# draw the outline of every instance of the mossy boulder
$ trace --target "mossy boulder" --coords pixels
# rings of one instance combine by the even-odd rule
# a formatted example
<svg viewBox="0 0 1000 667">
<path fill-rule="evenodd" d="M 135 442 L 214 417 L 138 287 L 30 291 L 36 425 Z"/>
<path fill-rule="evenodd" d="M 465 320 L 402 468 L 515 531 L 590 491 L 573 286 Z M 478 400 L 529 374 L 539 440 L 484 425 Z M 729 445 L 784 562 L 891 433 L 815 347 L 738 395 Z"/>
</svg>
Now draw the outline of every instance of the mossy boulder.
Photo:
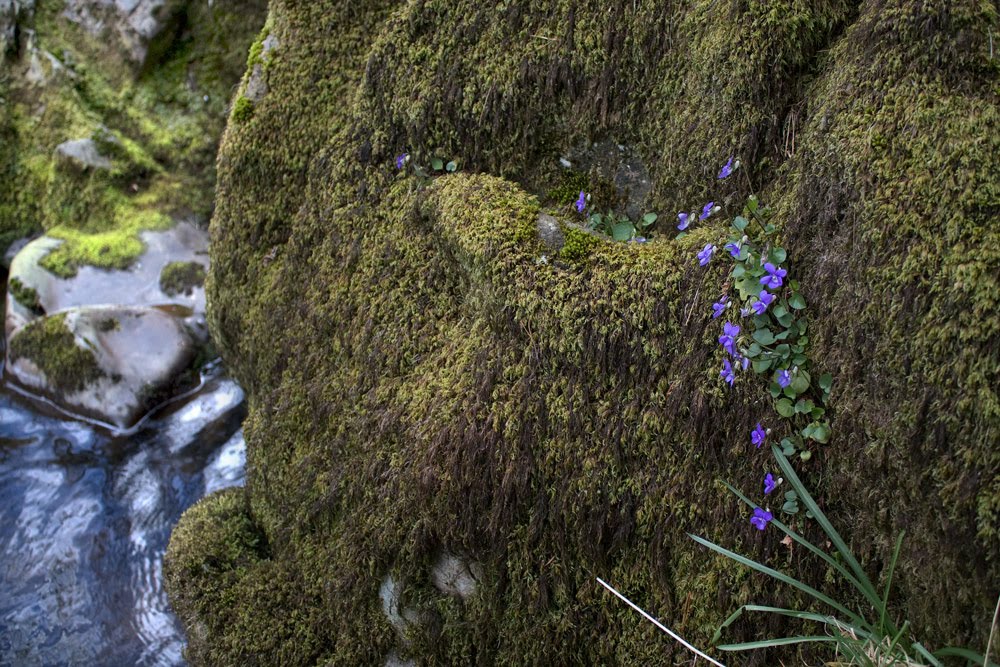
<svg viewBox="0 0 1000 667">
<path fill-rule="evenodd" d="M 190 656 L 196 664 L 375 664 L 410 657 L 424 664 L 672 664 L 688 657 L 595 583 L 599 575 L 688 639 L 705 646 L 719 623 L 743 602 L 799 606 L 803 599 L 694 544 L 690 532 L 748 554 L 855 605 L 852 593 L 817 561 L 781 544 L 775 531 L 757 532 L 720 479 L 754 495 L 772 462 L 748 438 L 758 420 L 781 432 L 764 383 L 747 374 L 730 391 L 717 376 L 722 357 L 710 308 L 722 288 L 721 261 L 700 269 L 694 254 L 724 234 L 728 216 L 717 215 L 674 240 L 673 212 L 698 210 L 710 198 L 734 214 L 752 191 L 772 207 L 791 273 L 804 287 L 815 368 L 834 375 L 832 439 L 797 468 L 871 575 L 883 584 L 897 534 L 907 531 L 889 606 L 933 649 L 949 643 L 985 647 L 1000 580 L 1000 400 L 999 202 L 1000 66 L 988 47 L 997 29 L 996 8 L 978 0 L 797 3 L 608 3 L 486 4 L 455 1 L 406 3 L 272 2 L 268 24 L 281 46 L 265 73 L 268 93 L 226 131 L 220 157 L 213 263 L 207 283 L 212 331 L 249 398 L 246 512 L 268 544 L 267 566 L 239 579 L 180 573 L 167 580 L 173 603 L 200 647 Z M 552 257 L 537 233 L 540 213 L 571 221 L 576 212 L 545 197 L 563 182 L 562 158 L 578 146 L 607 141 L 642 161 L 650 183 L 642 209 L 662 213 L 651 243 L 617 245 L 563 224 L 565 257 Z M 430 574 L 443 551 L 483 564 L 477 592 L 465 600 L 438 591 Z M 797 633 L 792 620 L 744 615 L 726 633 L 734 641 Z M 378 595 L 387 577 L 404 584 L 399 605 L 426 619 L 399 636 Z M 411 171 L 435 157 L 460 158 L 463 173 L 425 180 Z M 174 538 L 168 556 L 195 572 L 214 558 Z M 740 664 L 763 665 L 797 660 L 787 649 L 757 652 Z M 733 152 L 743 161 L 737 176 L 718 182 L 715 174 Z M 796 526 L 818 541 L 818 527 L 799 517 Z M 194 514 L 183 517 L 176 534 L 190 535 Z M 406 151 L 412 165 L 398 170 L 393 158 Z"/>
<path fill-rule="evenodd" d="M 204 319 L 205 297 L 199 279 L 206 271 L 208 239 L 204 231 L 188 223 L 181 223 L 163 232 L 141 232 L 142 253 L 132 267 L 116 271 L 84 265 L 70 277 L 61 277 L 46 269 L 46 262 L 59 255 L 66 241 L 45 235 L 27 244 L 12 260 L 8 281 L 5 332 L 10 351 L 9 375 L 13 381 L 71 411 L 109 423 L 120 429 L 130 427 L 151 408 L 196 384 L 198 368 L 210 348 Z M 90 355 L 95 372 L 82 373 L 81 355 Z M 170 278 L 161 288 L 164 274 Z M 42 334 L 54 341 L 48 345 Z"/>
</svg>

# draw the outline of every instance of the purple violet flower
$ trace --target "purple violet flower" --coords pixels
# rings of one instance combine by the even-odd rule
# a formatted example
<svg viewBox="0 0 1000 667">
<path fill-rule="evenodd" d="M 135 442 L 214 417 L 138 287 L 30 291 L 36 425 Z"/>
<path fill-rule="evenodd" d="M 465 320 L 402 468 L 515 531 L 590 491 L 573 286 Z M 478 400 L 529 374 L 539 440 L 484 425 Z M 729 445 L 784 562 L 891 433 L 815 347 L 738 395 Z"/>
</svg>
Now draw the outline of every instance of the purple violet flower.
<svg viewBox="0 0 1000 667">
<path fill-rule="evenodd" d="M 778 385 L 782 388 L 786 388 L 791 384 L 792 380 L 790 372 L 787 370 L 780 370 L 777 375 L 777 381 Z"/>
<path fill-rule="evenodd" d="M 725 310 L 729 302 L 728 297 L 723 296 L 720 301 L 713 304 L 713 313 L 712 318 L 715 319 L 719 317 Z"/>
<path fill-rule="evenodd" d="M 397 169 L 402 169 L 407 161 L 408 155 L 407 153 L 403 153 L 396 157 L 395 162 Z"/>
<path fill-rule="evenodd" d="M 699 216 L 699 220 L 704 220 L 710 216 L 714 210 L 714 201 L 710 201 L 703 207 L 703 211 Z"/>
<path fill-rule="evenodd" d="M 641 236 L 637 236 L 630 239 L 629 238 L 629 242 L 640 243 L 646 243 L 647 239 Z"/>
<path fill-rule="evenodd" d="M 726 164 L 722 168 L 719 173 L 718 179 L 725 179 L 732 173 L 733 169 L 733 161 L 735 157 L 731 156 Z"/>
<path fill-rule="evenodd" d="M 724 248 L 729 251 L 732 257 L 737 260 L 740 258 L 741 250 L 741 244 L 733 242 L 729 242 L 731 243 L 726 244 Z"/>
<path fill-rule="evenodd" d="M 751 440 L 752 444 L 759 448 L 764 442 L 766 438 L 767 433 L 758 422 L 755 428 L 751 434 Z"/>
<path fill-rule="evenodd" d="M 575 203 L 576 210 L 582 214 L 586 207 L 586 193 L 581 189 L 578 200 Z"/>
<path fill-rule="evenodd" d="M 716 249 L 716 246 L 709 244 L 707 244 L 702 251 L 698 253 L 697 257 L 699 261 L 699 266 L 706 266 L 710 261 L 713 254 Z"/>
<path fill-rule="evenodd" d="M 740 332 L 740 327 L 727 321 L 724 325 L 724 334 L 719 337 L 718 341 L 729 354 L 734 357 L 739 357 L 735 346 L 736 342 L 736 338 Z"/>
<path fill-rule="evenodd" d="M 759 282 L 766 287 L 773 290 L 780 288 L 782 285 L 782 280 L 787 274 L 787 270 L 779 268 L 776 268 L 774 264 L 769 262 L 764 264 L 764 268 L 768 275 L 762 277 Z"/>
<path fill-rule="evenodd" d="M 741 355 L 737 355 L 737 360 L 740 364 L 743 370 L 746 371 L 750 364 L 750 360 L 748 357 Z"/>
<path fill-rule="evenodd" d="M 754 511 L 753 517 L 751 519 L 751 524 L 760 531 L 764 531 L 769 522 L 773 519 L 773 514 L 758 507 Z"/>
<path fill-rule="evenodd" d="M 683 231 L 687 229 L 690 223 L 688 213 L 683 213 L 678 213 L 679 224 L 677 226 L 677 230 Z"/>
<path fill-rule="evenodd" d="M 767 495 L 773 491 L 777 486 L 777 484 L 774 479 L 772 473 L 767 473 L 764 479 L 764 494 Z"/>
<path fill-rule="evenodd" d="M 719 375 L 725 380 L 732 388 L 735 380 L 735 375 L 731 364 L 728 359 L 723 359 L 723 368 Z"/>
<path fill-rule="evenodd" d="M 761 292 L 758 298 L 758 301 L 751 305 L 754 312 L 758 315 L 762 315 L 767 309 L 770 304 L 775 300 L 775 295 L 768 293 L 766 290 Z"/>
</svg>

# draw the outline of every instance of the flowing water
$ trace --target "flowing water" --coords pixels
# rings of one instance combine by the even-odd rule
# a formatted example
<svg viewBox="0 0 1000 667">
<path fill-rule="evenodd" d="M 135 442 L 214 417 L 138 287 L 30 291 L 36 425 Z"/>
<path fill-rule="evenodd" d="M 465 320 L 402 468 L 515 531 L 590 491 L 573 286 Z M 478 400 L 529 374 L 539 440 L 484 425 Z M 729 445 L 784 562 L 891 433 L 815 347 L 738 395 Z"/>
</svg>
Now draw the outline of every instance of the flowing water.
<svg viewBox="0 0 1000 667">
<path fill-rule="evenodd" d="M 116 665 L 182 666 L 183 635 L 167 601 L 161 577 L 163 557 L 172 527 L 186 508 L 211 491 L 244 483 L 244 446 L 240 425 L 244 412 L 242 390 L 232 381 L 220 375 L 208 379 L 197 394 L 156 414 L 130 435 L 113 435 L 99 426 L 65 418 L 8 390 L 0 388 L 0 666 Z"/>
</svg>

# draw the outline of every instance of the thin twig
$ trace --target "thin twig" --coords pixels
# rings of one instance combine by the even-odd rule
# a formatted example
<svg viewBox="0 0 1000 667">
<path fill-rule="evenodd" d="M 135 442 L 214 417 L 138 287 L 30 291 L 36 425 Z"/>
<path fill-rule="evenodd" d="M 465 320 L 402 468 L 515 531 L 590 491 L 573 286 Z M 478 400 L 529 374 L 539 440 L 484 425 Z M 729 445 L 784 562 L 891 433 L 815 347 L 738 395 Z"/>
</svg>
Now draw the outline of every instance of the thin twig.
<svg viewBox="0 0 1000 667">
<path fill-rule="evenodd" d="M 715 660 L 690 644 L 678 635 L 663 625 L 620 593 L 614 588 L 598 577 L 597 581 L 636 611 L 638 612 L 651 622 L 689 650 L 718 667 L 725 667 L 723 664 Z"/>
<path fill-rule="evenodd" d="M 984 658 L 984 667 L 988 667 L 989 663 L 989 657 L 995 633 L 997 628 L 998 616 L 1000 616 L 1000 599 L 999 597 L 993 620 Z"/>
</svg>

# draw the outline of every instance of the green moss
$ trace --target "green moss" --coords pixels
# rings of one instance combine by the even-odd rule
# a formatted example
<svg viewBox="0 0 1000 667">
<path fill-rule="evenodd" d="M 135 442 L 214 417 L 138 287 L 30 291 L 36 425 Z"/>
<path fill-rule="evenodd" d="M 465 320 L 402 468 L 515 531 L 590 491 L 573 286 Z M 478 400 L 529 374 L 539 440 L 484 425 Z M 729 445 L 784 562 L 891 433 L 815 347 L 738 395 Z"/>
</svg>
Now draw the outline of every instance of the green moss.
<svg viewBox="0 0 1000 667">
<path fill-rule="evenodd" d="M 191 295 L 193 288 L 203 286 L 206 273 L 204 267 L 200 262 L 173 262 L 166 265 L 161 272 L 159 281 L 160 289 L 165 293 L 171 296 L 182 294 Z"/>
<path fill-rule="evenodd" d="M 103 373 L 97 364 L 93 352 L 80 346 L 72 332 L 67 328 L 65 313 L 41 318 L 33 321 L 27 325 L 11 339 L 9 352 L 12 362 L 24 358 L 37 365 L 44 374 L 52 387 L 67 391 L 80 391 L 90 383 L 103 377 Z"/>
<path fill-rule="evenodd" d="M 42 267 L 63 278 L 75 276 L 79 266 L 87 265 L 110 269 L 127 269 L 145 250 L 145 245 L 139 236 L 139 232 L 147 230 L 155 231 L 168 229 L 173 223 L 172 219 L 156 211 L 144 211 L 124 220 L 117 220 L 110 231 L 91 233 L 67 227 L 59 227 L 49 230 L 48 235 L 66 241 L 39 261 Z"/>
<path fill-rule="evenodd" d="M 270 33 L 270 28 L 266 25 L 258 35 L 256 39 L 251 45 L 248 53 L 246 67 L 247 71 L 252 71 L 254 65 L 262 63 L 263 45 Z"/>
<path fill-rule="evenodd" d="M 40 303 L 38 294 L 36 290 L 23 284 L 18 278 L 14 277 L 9 280 L 7 287 L 9 292 L 16 301 L 35 314 L 43 314 L 43 310 Z"/>
<path fill-rule="evenodd" d="M 239 96 L 234 103 L 231 117 L 234 122 L 241 123 L 245 122 L 253 116 L 254 110 L 254 103 L 248 98 L 244 96 Z"/>
<path fill-rule="evenodd" d="M 562 173 L 559 184 L 548 191 L 546 197 L 554 204 L 561 206 L 568 206 L 574 203 L 578 198 L 580 191 L 590 191 L 589 179 L 586 174 L 576 171 L 568 170 Z"/>
<path fill-rule="evenodd" d="M 568 261 L 579 262 L 587 259 L 601 242 L 599 238 L 583 230 L 571 227 L 564 228 L 565 238 L 565 243 L 560 252 L 560 257 Z"/>
<path fill-rule="evenodd" d="M 773 206 L 793 273 L 805 287 L 816 367 L 835 373 L 833 441 L 799 469 L 828 515 L 882 584 L 898 530 L 908 529 L 892 604 L 931 645 L 984 645 L 1000 576 L 996 442 L 1000 421 L 996 234 L 997 68 L 987 57 L 995 10 L 978 2 L 704 2 L 662 11 L 662 2 L 485 6 L 463 1 L 396 4 L 273 3 L 270 23 L 284 54 L 269 73 L 270 94 L 249 123 L 231 124 L 224 139 L 208 289 L 212 332 L 249 397 L 247 503 L 269 546 L 268 565 L 243 579 L 254 597 L 205 597 L 184 623 L 218 651 L 201 663 L 244 664 L 247 647 L 276 629 L 308 638 L 296 659 L 319 664 L 377 664 L 401 644 L 379 609 L 378 586 L 389 571 L 407 583 L 403 596 L 438 619 L 413 631 L 413 656 L 429 664 L 537 664 L 662 664 L 689 659 L 594 583 L 602 576 L 698 645 L 707 645 L 715 626 L 743 602 L 798 606 L 804 600 L 696 547 L 689 531 L 746 554 L 855 604 L 824 566 L 756 531 L 719 479 L 755 494 L 768 464 L 749 455 L 748 433 L 761 419 L 761 390 L 747 378 L 729 392 L 717 378 L 722 359 L 709 307 L 724 280 L 719 262 L 697 268 L 695 253 L 725 232 L 723 215 L 695 225 L 686 237 L 637 245 L 582 241 L 581 266 L 537 263 L 536 198 L 559 180 L 562 149 L 606 137 L 634 146 L 650 169 L 657 210 L 696 211 L 708 197 L 737 208 L 752 188 Z M 475 601 L 459 602 L 436 592 L 427 572 L 442 548 L 482 561 L 485 577 Z M 399 151 L 461 155 L 468 174 L 442 177 L 420 192 L 391 165 Z M 743 617 L 726 632 L 733 642 L 798 632 L 788 619 Z M 784 649 L 755 655 L 758 664 L 819 663 Z M 717 169 L 735 149 L 744 165 L 736 178 L 716 181 Z M 171 595 L 197 594 L 202 584 L 179 576 Z M 271 663 L 275 656 L 288 640 L 261 648 Z M 808 522 L 795 524 L 814 540 L 821 537 Z M 214 623 L 241 613 L 241 625 Z"/>
</svg>

